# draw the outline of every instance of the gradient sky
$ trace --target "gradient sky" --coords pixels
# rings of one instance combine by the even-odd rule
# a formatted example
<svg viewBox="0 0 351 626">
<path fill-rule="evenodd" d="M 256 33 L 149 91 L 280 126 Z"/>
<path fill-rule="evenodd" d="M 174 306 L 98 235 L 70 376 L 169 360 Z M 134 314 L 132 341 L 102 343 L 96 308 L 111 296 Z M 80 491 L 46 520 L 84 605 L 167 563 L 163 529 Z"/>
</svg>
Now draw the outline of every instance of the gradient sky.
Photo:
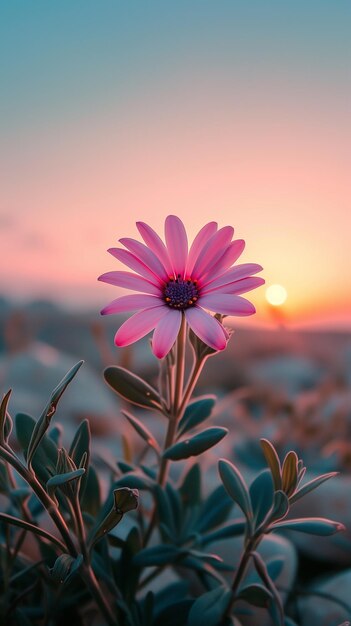
<svg viewBox="0 0 351 626">
<path fill-rule="evenodd" d="M 115 245 L 119 237 L 136 235 L 135 220 L 142 219 L 161 231 L 165 215 L 175 213 L 184 219 L 191 236 L 208 220 L 217 219 L 220 225 L 232 224 L 248 244 L 242 260 L 262 263 L 267 284 L 280 282 L 289 292 L 285 315 L 295 324 L 351 325 L 350 228 L 351 3 L 347 0 L 330 1 L 316 0 L 290 2 L 217 0 L 168 1 L 76 0 L 1 0 L 0 5 L 0 124 L 1 128 L 0 243 L 0 292 L 18 298 L 50 296 L 70 306 L 102 306 L 117 295 L 116 289 L 96 282 L 97 275 L 118 267 L 105 249 Z M 257 321 L 268 316 L 262 287 L 253 298 L 259 310 Z"/>
</svg>

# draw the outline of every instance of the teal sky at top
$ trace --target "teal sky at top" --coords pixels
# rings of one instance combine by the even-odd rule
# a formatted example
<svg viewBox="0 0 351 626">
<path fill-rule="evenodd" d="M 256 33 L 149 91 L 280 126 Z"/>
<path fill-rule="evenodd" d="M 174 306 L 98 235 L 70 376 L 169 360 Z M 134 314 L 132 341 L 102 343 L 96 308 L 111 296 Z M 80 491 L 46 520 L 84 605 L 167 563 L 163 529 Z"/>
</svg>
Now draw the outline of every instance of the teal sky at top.
<svg viewBox="0 0 351 626">
<path fill-rule="evenodd" d="M 339 103 L 342 93 L 350 88 L 351 39 L 350 34 L 351 3 L 347 0 L 330 1 L 316 0 L 287 2 L 263 0 L 239 2 L 232 0 L 159 1 L 23 0 L 0 1 L 1 97 L 0 101 L 1 123 L 5 131 L 20 130 L 58 119 L 75 119 L 81 115 L 93 117 L 97 110 L 114 111 L 144 99 L 157 103 L 160 96 L 181 75 L 193 80 L 199 75 L 204 80 L 225 82 L 229 89 L 238 90 L 273 81 L 277 88 L 287 89 L 297 81 L 300 87 L 305 84 L 328 99 L 337 90 Z"/>
<path fill-rule="evenodd" d="M 144 219 L 161 233 L 166 213 L 177 213 L 192 237 L 206 220 L 216 219 L 220 225 L 234 224 L 237 236 L 248 240 L 243 259 L 262 263 L 267 281 L 287 286 L 292 314 L 344 318 L 351 312 L 351 278 L 344 273 L 349 255 L 350 209 L 349 139 L 351 92 L 351 1 L 345 0 L 0 0 L 0 248 L 7 263 L 0 265 L 0 290 L 19 297 L 48 295 L 65 301 L 96 301 L 105 297 L 95 277 L 110 268 L 105 251 L 119 236 L 135 234 L 135 220 Z"/>
</svg>

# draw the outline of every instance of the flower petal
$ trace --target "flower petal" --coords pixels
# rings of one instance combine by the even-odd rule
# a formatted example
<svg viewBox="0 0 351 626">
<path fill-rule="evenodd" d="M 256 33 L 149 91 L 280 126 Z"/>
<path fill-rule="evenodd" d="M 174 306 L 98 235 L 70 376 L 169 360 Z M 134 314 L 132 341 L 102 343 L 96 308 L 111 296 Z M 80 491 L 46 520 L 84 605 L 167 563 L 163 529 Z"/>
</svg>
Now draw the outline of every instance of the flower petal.
<svg viewBox="0 0 351 626">
<path fill-rule="evenodd" d="M 144 240 L 147 246 L 151 249 L 161 262 L 165 268 L 168 275 L 173 275 L 173 270 L 172 265 L 170 261 L 167 249 L 161 238 L 159 236 L 150 226 L 143 222 L 139 221 L 136 224 L 140 234 Z"/>
<path fill-rule="evenodd" d="M 204 290 L 204 294 L 230 294 L 235 294 L 237 295 L 248 292 L 265 284 L 265 280 L 263 278 L 254 276 L 246 278 L 212 289 L 211 290 L 209 284 L 208 289 Z"/>
<path fill-rule="evenodd" d="M 169 310 L 165 316 L 158 322 L 153 335 L 152 344 L 152 350 L 156 357 L 161 358 L 167 355 L 176 340 L 180 328 L 182 317 L 181 311 L 173 310 Z"/>
<path fill-rule="evenodd" d="M 154 329 L 157 324 L 168 311 L 168 307 L 165 305 L 161 305 L 152 308 L 144 309 L 134 314 L 125 322 L 120 327 L 115 336 L 115 344 L 120 347 L 129 345 L 140 339 Z"/>
<path fill-rule="evenodd" d="M 203 276 L 202 280 L 206 280 L 207 274 L 211 279 L 221 275 L 229 268 L 233 265 L 242 253 L 245 247 L 245 240 L 238 240 L 232 241 L 224 251 L 220 257 L 215 263 L 211 263 L 208 267 L 204 269 Z"/>
<path fill-rule="evenodd" d="M 220 313 L 224 315 L 244 316 L 253 315 L 256 311 L 254 305 L 246 299 L 236 295 L 223 294 L 219 294 L 210 294 L 202 296 L 199 301 L 200 305 L 216 313 Z"/>
<path fill-rule="evenodd" d="M 126 250 L 119 248 L 112 248 L 108 249 L 109 253 L 128 267 L 157 285 L 161 282 L 160 278 L 156 276 L 154 272 L 140 260 L 137 256 Z"/>
<path fill-rule="evenodd" d="M 185 310 L 185 316 L 189 325 L 195 334 L 205 343 L 216 350 L 223 350 L 227 345 L 226 336 L 223 327 L 218 320 L 207 313 L 201 307 L 192 307 Z"/>
<path fill-rule="evenodd" d="M 153 252 L 153 251 L 142 243 L 138 241 L 131 238 L 123 238 L 119 240 L 119 241 L 148 267 L 159 279 L 164 280 L 168 280 L 168 275 L 164 266 L 159 259 Z"/>
<path fill-rule="evenodd" d="M 153 307 L 162 304 L 162 299 L 152 295 L 140 294 L 135 294 L 131 295 L 122 296 L 114 300 L 102 309 L 101 314 L 102 315 L 114 314 Z"/>
<path fill-rule="evenodd" d="M 217 231 L 207 242 L 203 247 L 194 265 L 191 278 L 200 280 L 206 268 L 217 261 L 223 253 L 223 251 L 230 243 L 235 230 L 231 226 L 226 226 Z"/>
<path fill-rule="evenodd" d="M 261 265 L 250 263 L 244 263 L 246 264 L 241 264 L 234 267 L 229 270 L 213 280 L 205 280 L 202 286 L 201 286 L 203 294 L 208 292 L 213 289 L 224 285 L 229 284 L 250 276 L 257 273 L 263 269 Z"/>
<path fill-rule="evenodd" d="M 167 247 L 174 272 L 175 276 L 179 274 L 183 279 L 187 260 L 188 248 L 187 235 L 182 221 L 178 217 L 171 215 L 166 218 L 165 225 L 165 235 Z"/>
<path fill-rule="evenodd" d="M 194 240 L 190 248 L 189 252 L 187 265 L 186 270 L 186 276 L 191 277 L 192 271 L 195 263 L 203 247 L 207 242 L 210 237 L 217 231 L 218 224 L 215 222 L 209 222 L 199 231 Z"/>
<path fill-rule="evenodd" d="M 161 296 L 161 291 L 159 287 L 142 277 L 130 272 L 120 271 L 110 271 L 99 276 L 97 280 L 128 289 L 151 294 Z"/>
</svg>

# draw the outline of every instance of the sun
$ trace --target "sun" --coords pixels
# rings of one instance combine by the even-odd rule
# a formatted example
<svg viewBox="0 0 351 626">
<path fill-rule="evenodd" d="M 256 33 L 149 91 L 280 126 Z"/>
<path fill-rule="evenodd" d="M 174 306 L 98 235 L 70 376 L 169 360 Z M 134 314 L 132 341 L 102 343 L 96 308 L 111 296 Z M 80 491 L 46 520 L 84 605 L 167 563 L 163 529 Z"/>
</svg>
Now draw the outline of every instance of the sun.
<svg viewBox="0 0 351 626">
<path fill-rule="evenodd" d="M 276 306 L 280 306 L 284 304 L 286 300 L 288 295 L 286 289 L 282 286 L 278 284 L 274 284 L 269 286 L 266 290 L 265 295 L 266 299 L 271 305 Z"/>
</svg>

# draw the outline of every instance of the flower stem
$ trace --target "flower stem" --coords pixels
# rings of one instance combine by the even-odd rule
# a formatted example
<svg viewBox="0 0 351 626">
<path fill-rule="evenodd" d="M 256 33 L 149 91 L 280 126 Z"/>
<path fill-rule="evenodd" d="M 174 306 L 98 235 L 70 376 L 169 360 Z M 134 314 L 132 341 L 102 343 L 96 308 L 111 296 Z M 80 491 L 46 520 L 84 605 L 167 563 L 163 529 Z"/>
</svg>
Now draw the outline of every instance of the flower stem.
<svg viewBox="0 0 351 626">
<path fill-rule="evenodd" d="M 180 405 L 179 410 L 179 420 L 182 416 L 191 397 L 193 392 L 201 373 L 207 359 L 207 357 L 202 358 L 202 359 L 195 361 L 194 366 L 190 375 L 183 398 Z"/>
<path fill-rule="evenodd" d="M 177 419 L 179 406 L 180 406 L 183 389 L 184 380 L 185 362 L 186 334 L 186 322 L 183 314 L 181 325 L 178 336 L 177 340 L 176 361 L 175 384 L 173 400 L 172 405 L 172 415 Z"/>
<path fill-rule="evenodd" d="M 180 408 L 182 404 L 183 387 L 184 383 L 185 361 L 186 339 L 186 322 L 183 314 L 180 330 L 178 334 L 176 348 L 175 382 L 173 387 L 173 372 L 171 372 L 171 364 L 169 370 L 170 391 L 174 390 L 170 402 L 171 409 L 168 418 L 168 425 L 163 450 L 165 450 L 173 444 L 180 413 Z M 158 477 L 157 481 L 160 486 L 164 485 L 167 479 L 169 460 L 162 457 L 160 463 Z M 154 507 L 151 517 L 150 523 L 144 537 L 143 545 L 144 547 L 148 544 L 156 523 L 156 507 Z"/>
<path fill-rule="evenodd" d="M 253 552 L 263 536 L 254 536 L 249 539 L 241 556 L 239 564 L 234 576 L 231 589 L 232 591 L 231 596 L 225 611 L 224 610 L 223 618 L 222 622 L 224 623 L 227 617 L 229 617 L 232 611 L 233 606 L 236 599 L 236 594 L 244 576 L 246 572 L 249 561 Z"/>
<path fill-rule="evenodd" d="M 91 565 L 86 563 L 84 567 L 82 575 L 89 590 L 94 599 L 106 621 L 109 626 L 118 626 L 118 622 L 117 617 L 113 615 L 111 609 L 105 599 L 100 588 L 99 584 Z"/>
<path fill-rule="evenodd" d="M 184 380 L 185 362 L 186 332 L 186 324 L 184 316 L 183 316 L 180 329 L 177 340 L 176 357 L 176 363 L 175 380 L 174 393 L 171 404 L 171 413 L 169 417 L 168 427 L 164 445 L 164 451 L 173 444 L 174 438 L 176 431 L 177 423 L 179 419 L 179 408 L 181 404 Z M 162 458 L 161 460 L 158 478 L 159 485 L 163 486 L 167 479 L 167 472 L 169 463 L 168 459 Z"/>
<path fill-rule="evenodd" d="M 77 533 L 81 551 L 84 559 L 85 563 L 90 564 L 90 558 L 86 543 L 86 537 L 84 524 L 80 505 L 79 500 L 78 494 L 76 494 L 73 504 L 73 509 L 75 517 L 77 528 Z"/>
<path fill-rule="evenodd" d="M 185 356 L 186 350 L 186 338 L 187 340 L 185 316 L 183 317 L 177 340 L 176 349 L 175 380 L 174 386 L 170 384 L 170 389 L 174 389 L 171 399 L 171 409 L 168 415 L 168 426 L 163 449 L 165 450 L 173 444 L 175 438 L 178 422 L 182 418 L 188 402 L 193 392 L 207 358 L 207 356 L 195 360 L 191 373 L 184 389 Z M 166 483 L 169 465 L 169 459 L 161 458 L 158 476 L 158 483 L 161 487 Z M 149 526 L 145 534 L 143 544 L 144 548 L 148 543 L 156 523 L 156 507 L 154 507 Z M 173 372 L 169 371 L 169 380 L 173 380 Z"/>
</svg>

